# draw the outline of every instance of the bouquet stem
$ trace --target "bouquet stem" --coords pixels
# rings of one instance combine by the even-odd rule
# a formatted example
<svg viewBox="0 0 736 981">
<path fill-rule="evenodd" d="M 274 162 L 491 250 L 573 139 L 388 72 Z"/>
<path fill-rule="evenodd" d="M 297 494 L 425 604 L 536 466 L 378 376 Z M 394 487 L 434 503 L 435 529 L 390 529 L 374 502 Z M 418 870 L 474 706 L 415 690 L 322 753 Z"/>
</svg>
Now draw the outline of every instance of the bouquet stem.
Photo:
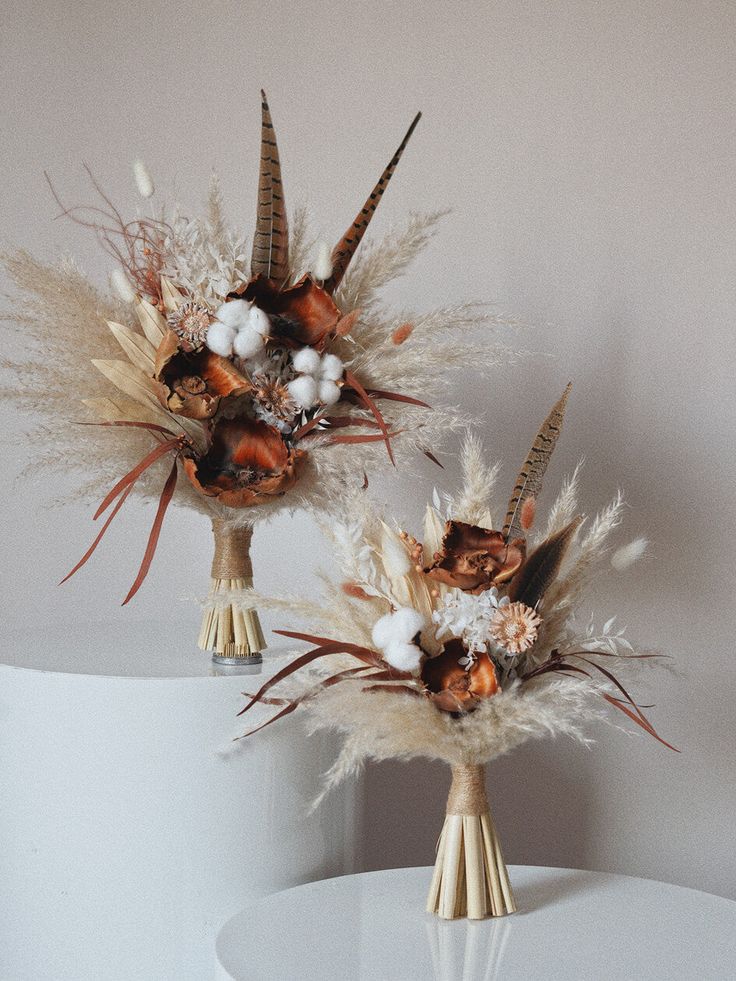
<svg viewBox="0 0 736 981">
<path fill-rule="evenodd" d="M 226 663 L 238 662 L 259 663 L 265 643 L 256 609 L 245 607 L 238 599 L 238 593 L 253 587 L 253 578 L 250 548 L 253 529 L 252 525 L 234 526 L 220 519 L 213 519 L 212 524 L 215 543 L 215 550 L 212 564 L 210 593 L 203 617 L 199 640 L 200 649 L 213 652 L 213 660 Z"/>
<path fill-rule="evenodd" d="M 446 920 L 466 916 L 471 919 L 506 915 L 517 910 L 485 791 L 485 770 L 483 766 L 471 764 L 454 764 L 445 820 L 439 841 L 435 866 L 426 909 Z"/>
</svg>

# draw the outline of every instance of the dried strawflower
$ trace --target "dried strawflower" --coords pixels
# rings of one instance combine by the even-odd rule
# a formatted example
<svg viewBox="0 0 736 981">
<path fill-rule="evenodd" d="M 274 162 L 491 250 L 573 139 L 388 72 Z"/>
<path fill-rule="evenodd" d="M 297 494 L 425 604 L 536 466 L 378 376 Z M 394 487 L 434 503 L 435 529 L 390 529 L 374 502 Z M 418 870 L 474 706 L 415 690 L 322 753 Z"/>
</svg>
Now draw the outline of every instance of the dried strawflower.
<svg viewBox="0 0 736 981">
<path fill-rule="evenodd" d="M 194 301 L 187 301 L 175 310 L 170 312 L 167 319 L 168 325 L 179 336 L 181 349 L 188 352 L 202 347 L 205 343 L 212 319 L 212 315 L 207 307 Z"/>
<path fill-rule="evenodd" d="M 496 642 L 512 655 L 524 652 L 531 648 L 538 636 L 538 627 L 541 622 L 541 618 L 531 607 L 519 602 L 514 602 L 507 605 L 499 607 L 492 618 L 490 629 L 491 635 Z"/>
</svg>

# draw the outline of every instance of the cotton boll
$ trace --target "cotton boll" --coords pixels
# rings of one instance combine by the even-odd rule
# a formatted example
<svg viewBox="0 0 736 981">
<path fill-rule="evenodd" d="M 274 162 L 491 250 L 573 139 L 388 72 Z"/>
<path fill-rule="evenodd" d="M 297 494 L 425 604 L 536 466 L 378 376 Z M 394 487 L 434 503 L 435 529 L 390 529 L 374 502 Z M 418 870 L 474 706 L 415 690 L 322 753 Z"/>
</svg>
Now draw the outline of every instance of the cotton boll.
<svg viewBox="0 0 736 981">
<path fill-rule="evenodd" d="M 340 358 L 333 354 L 327 354 L 322 357 L 320 368 L 320 376 L 324 379 L 332 381 L 337 381 L 342 378 L 344 371 L 344 365 Z"/>
<path fill-rule="evenodd" d="M 147 199 L 151 197 L 154 193 L 154 184 L 149 171 L 144 162 L 140 159 L 136 159 L 133 164 L 133 173 L 137 189 L 142 198 Z"/>
<path fill-rule="evenodd" d="M 125 302 L 134 302 L 136 298 L 136 294 L 125 272 L 121 269 L 114 269 L 110 277 L 113 288 L 120 298 Z"/>
<path fill-rule="evenodd" d="M 409 641 L 418 633 L 422 631 L 426 625 L 424 616 L 412 607 L 401 607 L 392 615 L 394 636 L 399 640 Z"/>
<path fill-rule="evenodd" d="M 375 645 L 383 650 L 392 644 L 407 643 L 412 640 L 415 635 L 423 630 L 425 625 L 424 617 L 417 611 L 409 607 L 403 607 L 379 619 L 374 625 L 372 632 L 372 638 Z"/>
<path fill-rule="evenodd" d="M 249 327 L 239 330 L 235 337 L 234 344 L 234 350 L 238 357 L 245 359 L 251 358 L 258 355 L 263 349 L 264 343 L 261 334 Z"/>
<path fill-rule="evenodd" d="M 306 347 L 296 352 L 292 356 L 292 363 L 295 370 L 299 373 L 313 375 L 317 373 L 320 367 L 320 356 L 317 351 L 310 347 Z"/>
<path fill-rule="evenodd" d="M 236 336 L 236 332 L 229 326 L 221 322 L 216 320 L 208 328 L 206 339 L 206 346 L 214 353 L 228 358 L 233 352 L 233 347 Z"/>
<path fill-rule="evenodd" d="M 386 647 L 383 651 L 384 658 L 389 665 L 394 668 L 401 671 L 414 672 L 419 666 L 423 652 L 415 644 L 403 642 L 393 642 Z"/>
<path fill-rule="evenodd" d="M 613 568 L 617 571 L 624 571 L 634 564 L 644 553 L 649 543 L 647 539 L 643 538 L 637 538 L 628 544 L 620 548 L 614 552 L 610 560 Z"/>
<path fill-rule="evenodd" d="M 341 388 L 332 381 L 321 380 L 318 385 L 318 401 L 324 405 L 329 406 L 336 404 L 339 400 L 341 395 Z"/>
<path fill-rule="evenodd" d="M 252 306 L 250 310 L 249 323 L 250 328 L 262 336 L 269 336 L 271 327 L 269 318 L 263 310 L 256 306 Z"/>
<path fill-rule="evenodd" d="M 307 409 L 313 407 L 318 401 L 317 384 L 314 379 L 309 375 L 302 375 L 288 383 L 287 387 L 290 395 L 300 408 Z"/>
<path fill-rule="evenodd" d="M 237 331 L 248 326 L 250 321 L 250 304 L 243 300 L 232 300 L 221 305 L 217 310 L 215 314 L 215 319 Z"/>
</svg>

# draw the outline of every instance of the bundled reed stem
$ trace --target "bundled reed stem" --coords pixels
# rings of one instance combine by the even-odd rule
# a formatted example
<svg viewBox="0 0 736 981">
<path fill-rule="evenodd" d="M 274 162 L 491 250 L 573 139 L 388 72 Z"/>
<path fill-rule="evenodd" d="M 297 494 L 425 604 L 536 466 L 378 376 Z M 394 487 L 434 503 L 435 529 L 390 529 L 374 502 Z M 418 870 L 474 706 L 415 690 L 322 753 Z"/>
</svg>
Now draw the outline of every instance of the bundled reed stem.
<svg viewBox="0 0 736 981">
<path fill-rule="evenodd" d="M 516 911 L 516 906 L 486 795 L 483 766 L 471 764 L 453 764 L 452 769 L 452 783 L 448 799 L 447 813 L 438 845 L 437 857 L 426 910 L 447 920 L 466 916 L 470 919 L 480 919 L 491 916 L 502 916 Z"/>
<path fill-rule="evenodd" d="M 212 578 L 208 602 L 204 613 L 199 639 L 199 649 L 212 652 L 215 660 L 246 660 L 252 663 L 260 661 L 265 642 L 256 609 L 245 607 L 237 601 L 237 593 L 252 588 L 253 580 L 250 546 L 253 530 L 252 526 L 234 527 L 221 519 L 212 519 L 215 548 L 211 574 Z"/>
</svg>

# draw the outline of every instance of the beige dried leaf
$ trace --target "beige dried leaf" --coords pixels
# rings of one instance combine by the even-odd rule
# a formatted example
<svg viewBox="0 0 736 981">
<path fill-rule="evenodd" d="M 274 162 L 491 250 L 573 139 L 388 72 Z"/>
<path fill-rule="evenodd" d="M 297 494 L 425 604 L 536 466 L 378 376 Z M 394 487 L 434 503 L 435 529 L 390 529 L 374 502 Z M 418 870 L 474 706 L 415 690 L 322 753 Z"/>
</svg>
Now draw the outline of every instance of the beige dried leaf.
<svg viewBox="0 0 736 981">
<path fill-rule="evenodd" d="M 121 391 L 137 402 L 146 406 L 152 403 L 158 405 L 157 393 L 164 388 L 134 365 L 121 360 L 106 360 L 92 359 L 92 364 L 111 382 Z"/>
<path fill-rule="evenodd" d="M 161 286 L 161 293 L 164 305 L 167 312 L 174 312 L 186 301 L 186 297 L 178 290 L 170 280 L 163 276 L 160 277 Z"/>
<path fill-rule="evenodd" d="M 147 338 L 152 345 L 157 348 L 164 336 L 168 326 L 166 320 L 152 304 L 141 298 L 137 298 L 135 305 L 135 310 L 144 333 Z"/>
<path fill-rule="evenodd" d="M 98 398 L 82 399 L 83 404 L 87 405 L 102 421 L 133 421 L 150 423 L 170 428 L 171 421 L 169 416 L 162 408 L 151 403 L 144 405 L 136 401 L 124 399 Z"/>
<path fill-rule="evenodd" d="M 108 326 L 132 364 L 141 369 L 145 373 L 153 376 L 156 353 L 156 349 L 147 338 L 137 333 L 123 324 L 107 321 Z"/>
</svg>

